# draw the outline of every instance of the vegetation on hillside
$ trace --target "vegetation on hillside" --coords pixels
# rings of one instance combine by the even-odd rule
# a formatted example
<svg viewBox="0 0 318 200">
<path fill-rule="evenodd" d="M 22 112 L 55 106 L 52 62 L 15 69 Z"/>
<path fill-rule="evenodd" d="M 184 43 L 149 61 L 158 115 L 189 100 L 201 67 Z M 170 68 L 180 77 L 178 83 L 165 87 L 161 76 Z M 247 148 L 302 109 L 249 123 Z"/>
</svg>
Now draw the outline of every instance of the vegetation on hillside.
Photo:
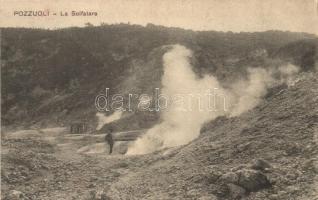
<svg viewBox="0 0 318 200">
<path fill-rule="evenodd" d="M 309 34 L 273 31 L 254 33 L 241 33 L 206 31 L 194 31 L 177 28 L 169 28 L 149 24 L 145 27 L 137 25 L 120 24 L 116 25 L 104 25 L 96 27 L 90 26 L 83 28 L 69 28 L 54 30 L 31 29 L 21 28 L 2 28 L 1 40 L 2 58 L 1 66 L 2 90 L 2 124 L 10 126 L 32 126 L 65 125 L 68 121 L 79 120 L 86 120 L 94 127 L 96 110 L 94 104 L 95 97 L 107 87 L 114 93 L 125 93 L 129 92 L 148 93 L 156 86 L 160 86 L 160 81 L 162 73 L 162 56 L 165 51 L 162 47 L 166 45 L 179 43 L 191 49 L 194 53 L 193 63 L 195 67 L 194 71 L 199 75 L 206 73 L 212 73 L 224 84 L 239 74 L 244 74 L 244 68 L 252 66 L 265 66 L 274 64 L 278 62 L 292 62 L 306 69 L 314 68 L 317 57 L 317 36 Z M 148 113 L 132 113 L 125 120 L 131 122 L 131 127 L 138 128 L 148 128 L 159 118 Z M 117 122 L 114 126 L 118 129 L 125 129 L 124 123 Z M 139 124 L 140 118 L 152 119 L 147 122 Z"/>
</svg>

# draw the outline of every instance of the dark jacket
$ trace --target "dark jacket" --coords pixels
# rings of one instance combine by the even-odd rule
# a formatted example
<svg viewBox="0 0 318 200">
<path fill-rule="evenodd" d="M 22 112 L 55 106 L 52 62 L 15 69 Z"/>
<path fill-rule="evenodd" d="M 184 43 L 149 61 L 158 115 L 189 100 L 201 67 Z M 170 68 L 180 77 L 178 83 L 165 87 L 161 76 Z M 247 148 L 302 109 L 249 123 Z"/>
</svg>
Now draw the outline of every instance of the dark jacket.
<svg viewBox="0 0 318 200">
<path fill-rule="evenodd" d="M 105 139 L 106 142 L 110 144 L 113 144 L 114 143 L 112 134 L 111 133 L 107 133 L 109 134 L 106 134 Z"/>
</svg>

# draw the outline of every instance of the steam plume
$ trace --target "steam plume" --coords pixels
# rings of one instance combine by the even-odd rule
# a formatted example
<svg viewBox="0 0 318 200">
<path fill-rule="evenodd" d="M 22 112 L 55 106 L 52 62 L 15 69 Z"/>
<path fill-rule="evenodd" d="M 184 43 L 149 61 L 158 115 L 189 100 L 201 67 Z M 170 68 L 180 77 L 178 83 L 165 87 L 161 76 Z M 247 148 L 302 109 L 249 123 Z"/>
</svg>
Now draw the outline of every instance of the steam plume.
<svg viewBox="0 0 318 200">
<path fill-rule="evenodd" d="M 164 68 L 164 73 L 162 81 L 163 88 L 162 90 L 162 94 L 170 98 L 177 95 L 185 97 L 197 96 L 200 95 L 200 101 L 194 99 L 184 104 L 187 104 L 186 109 L 181 109 L 177 103 L 169 103 L 166 110 L 163 111 L 162 116 L 163 122 L 150 129 L 142 138 L 138 139 L 132 147 L 128 149 L 128 154 L 137 154 L 148 153 L 158 149 L 168 147 L 180 145 L 188 143 L 199 135 L 201 125 L 206 121 L 217 117 L 219 113 L 208 108 L 209 100 L 208 96 L 204 94 L 212 88 L 221 88 L 215 77 L 211 76 L 206 76 L 199 80 L 193 72 L 191 66 L 189 63 L 189 59 L 192 54 L 191 51 L 180 45 L 174 45 L 172 50 L 166 53 L 163 58 Z"/>
<path fill-rule="evenodd" d="M 235 99 L 232 100 L 236 103 L 235 104 L 232 108 L 230 115 L 233 116 L 237 116 L 244 112 L 253 108 L 257 105 L 262 97 L 267 93 L 267 89 L 273 84 L 273 79 L 269 73 L 265 69 L 261 68 L 249 68 L 248 71 L 248 80 L 244 80 L 240 81 L 232 86 L 232 88 L 231 93 L 232 93 L 237 95 Z"/>
<path fill-rule="evenodd" d="M 293 80 L 295 79 L 295 75 L 299 72 L 300 69 L 294 65 L 290 64 L 282 65 L 276 68 L 273 67 L 268 69 L 262 68 L 248 68 L 248 79 L 239 81 L 232 85 L 230 92 L 232 95 L 231 101 L 235 103 L 231 108 L 230 116 L 237 116 L 257 106 L 262 99 L 267 93 L 269 89 L 276 85 L 285 83 L 289 86 L 293 84 Z"/>
<path fill-rule="evenodd" d="M 98 118 L 98 125 L 96 129 L 96 130 L 100 130 L 104 125 L 112 122 L 117 120 L 121 118 L 122 114 L 122 111 L 115 111 L 112 115 L 108 116 L 106 116 L 102 113 L 97 113 L 96 115 Z"/>
</svg>

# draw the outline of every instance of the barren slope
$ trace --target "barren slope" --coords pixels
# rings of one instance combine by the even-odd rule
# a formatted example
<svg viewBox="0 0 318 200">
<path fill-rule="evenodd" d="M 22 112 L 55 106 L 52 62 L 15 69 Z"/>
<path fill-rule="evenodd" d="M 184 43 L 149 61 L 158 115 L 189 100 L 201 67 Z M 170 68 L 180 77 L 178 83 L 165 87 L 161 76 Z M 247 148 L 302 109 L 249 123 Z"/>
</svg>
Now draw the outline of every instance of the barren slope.
<svg viewBox="0 0 318 200">
<path fill-rule="evenodd" d="M 318 128 L 318 83 L 317 74 L 311 75 L 303 74 L 294 86 L 274 94 L 266 99 L 255 109 L 239 117 L 230 119 L 220 118 L 206 125 L 201 136 L 190 144 L 176 149 L 164 151 L 160 162 L 156 162 L 147 167 L 142 167 L 138 172 L 122 177 L 117 183 L 112 185 L 108 195 L 115 199 L 241 199 L 277 199 L 281 200 L 302 199 L 317 199 L 317 193 L 314 193 L 314 179 L 318 169 L 314 164 L 317 159 L 318 149 L 313 137 Z"/>
</svg>

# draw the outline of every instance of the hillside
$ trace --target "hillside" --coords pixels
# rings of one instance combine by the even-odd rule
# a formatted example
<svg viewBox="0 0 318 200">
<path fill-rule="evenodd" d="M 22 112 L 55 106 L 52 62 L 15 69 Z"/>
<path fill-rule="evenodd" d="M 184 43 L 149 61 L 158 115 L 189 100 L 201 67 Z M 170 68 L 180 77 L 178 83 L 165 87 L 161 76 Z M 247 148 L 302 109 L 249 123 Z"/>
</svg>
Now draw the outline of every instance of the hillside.
<svg viewBox="0 0 318 200">
<path fill-rule="evenodd" d="M 160 152 L 164 156 L 145 168 L 141 165 L 141 169 L 120 179 L 117 183 L 112 185 L 108 194 L 115 199 L 240 199 L 259 200 L 272 199 L 282 200 L 299 199 L 311 200 L 318 198 L 317 187 L 317 160 L 318 150 L 317 146 L 318 122 L 318 81 L 317 74 L 303 74 L 295 85 L 270 96 L 254 109 L 238 117 L 230 118 L 220 118 L 207 124 L 200 137 L 189 144 L 181 147 Z"/>
<path fill-rule="evenodd" d="M 1 40 L 2 56 L 1 60 L 2 82 L 2 124 L 10 129 L 47 127 L 48 126 L 64 126 L 73 121 L 82 120 L 88 121 L 93 130 L 96 126 L 96 109 L 94 103 L 95 97 L 107 88 L 111 88 L 111 92 L 124 94 L 131 93 L 151 93 L 155 87 L 159 87 L 162 74 L 162 56 L 165 52 L 165 45 L 178 43 L 187 47 L 194 52 L 194 70 L 198 75 L 213 74 L 225 85 L 236 77 L 244 75 L 244 69 L 250 67 L 278 65 L 285 62 L 290 62 L 302 67 L 306 70 L 314 67 L 317 60 L 317 36 L 309 34 L 273 31 L 254 33 L 241 33 L 206 31 L 198 32 L 176 28 L 167 28 L 150 24 L 145 27 L 136 25 L 118 24 L 120 25 L 106 25 L 97 27 L 69 28 L 54 30 L 11 28 L 2 29 Z M 127 112 L 122 120 L 108 125 L 117 130 L 148 128 L 152 126 L 157 122 L 159 116 L 155 113 Z"/>
</svg>

